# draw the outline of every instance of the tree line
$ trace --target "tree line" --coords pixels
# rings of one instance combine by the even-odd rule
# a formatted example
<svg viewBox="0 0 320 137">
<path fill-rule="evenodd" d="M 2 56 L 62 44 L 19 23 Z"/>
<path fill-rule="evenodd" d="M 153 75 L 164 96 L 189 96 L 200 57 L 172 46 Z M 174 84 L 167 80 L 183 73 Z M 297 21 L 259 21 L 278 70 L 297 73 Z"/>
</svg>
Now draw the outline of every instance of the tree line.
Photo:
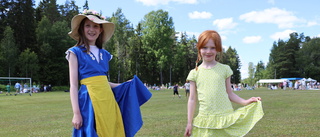
<svg viewBox="0 0 320 137">
<path fill-rule="evenodd" d="M 68 86 L 69 82 L 68 62 L 65 58 L 65 51 L 69 48 L 75 45 L 76 41 L 70 38 L 67 34 L 71 29 L 71 20 L 73 16 L 78 14 L 84 9 L 89 9 L 87 0 L 82 7 L 77 6 L 74 0 L 66 1 L 64 5 L 60 5 L 56 4 L 56 0 L 42 0 L 36 7 L 33 0 L 3 0 L 0 4 L 0 48 L 0 76 L 23 77 L 31 77 L 36 83 Z M 174 20 L 167 11 L 160 10 L 148 12 L 141 21 L 134 26 L 125 16 L 120 7 L 106 20 L 114 23 L 116 27 L 114 35 L 103 47 L 113 55 L 113 59 L 110 62 L 109 80 L 115 82 L 124 82 L 136 75 L 144 82 L 151 85 L 179 84 L 184 83 L 189 71 L 195 67 L 195 63 L 197 56 L 196 44 L 197 40 L 195 36 L 189 36 L 184 32 L 176 32 L 174 26 Z M 282 72 L 283 66 L 276 66 L 284 61 L 277 58 L 280 54 L 275 52 L 288 43 L 297 43 L 293 38 L 299 39 L 294 36 L 291 41 L 286 42 L 281 40 L 274 44 L 271 51 L 269 64 L 266 66 L 260 62 L 263 69 L 259 68 L 254 71 L 254 78 L 266 78 L 271 76 L 276 69 L 277 71 L 277 77 L 285 76 L 286 72 Z M 241 83 L 241 76 L 240 72 L 241 64 L 237 50 L 229 46 L 219 57 L 221 62 L 230 66 L 234 73 L 231 79 L 232 83 Z M 304 75 L 309 76 L 311 71 L 314 67 L 300 69 L 302 68 L 289 69 L 292 71 L 304 72 Z M 307 60 L 307 58 L 297 58 L 295 54 L 294 61 Z M 307 37 L 309 41 L 304 39 L 303 45 L 314 40 Z M 310 55 L 309 53 L 315 50 L 304 50 L 304 54 Z M 304 46 L 299 43 L 299 48 L 294 51 L 300 51 Z M 281 48 L 283 50 L 290 50 L 287 48 Z M 319 67 L 319 63 L 313 65 Z M 310 46 L 316 43 L 309 43 Z"/>
<path fill-rule="evenodd" d="M 260 61 L 255 65 L 250 61 L 248 69 L 249 77 L 243 81 L 252 85 L 260 79 L 269 79 L 292 78 L 311 78 L 315 79 L 319 81 L 320 79 L 320 38 L 316 37 L 312 39 L 310 36 L 306 36 L 302 33 L 298 34 L 297 32 L 294 32 L 289 35 L 290 36 L 287 41 L 279 39 L 273 43 L 269 57 L 269 62 L 266 64 Z"/>
<path fill-rule="evenodd" d="M 75 1 L 68 1 L 63 5 L 56 4 L 56 0 L 42 0 L 36 8 L 33 0 L 5 0 L 1 1 L 0 18 L 1 16 L 0 26 L 1 33 L 0 35 L 1 43 L 0 61 L 1 65 L 0 72 L 0 76 L 23 77 L 30 77 L 35 81 L 43 84 L 62 85 L 68 85 L 69 78 L 68 69 L 68 63 L 65 57 L 65 51 L 77 43 L 66 34 L 70 31 L 70 23 L 73 16 L 79 14 L 81 8 L 75 4 Z M 195 67 L 195 61 L 197 56 L 197 52 L 195 46 L 197 41 L 195 36 L 188 36 L 185 32 L 179 33 L 175 31 L 173 19 L 168 12 L 162 10 L 152 11 L 145 15 L 143 19 L 135 26 L 127 19 L 122 11 L 119 7 L 107 20 L 116 24 L 116 29 L 112 39 L 103 46 L 106 49 L 114 56 L 110 63 L 109 80 L 115 82 L 122 82 L 132 78 L 135 75 L 139 76 L 143 81 L 151 85 L 156 84 L 156 85 L 180 83 L 184 83 L 189 71 Z M 234 81 L 240 82 L 240 61 L 235 49 L 230 48 L 225 53 L 226 58 L 236 58 L 230 63 L 235 66 L 233 71 L 238 72 L 238 76 L 234 77 Z M 83 5 L 82 9 L 89 9 L 88 0 Z"/>
</svg>

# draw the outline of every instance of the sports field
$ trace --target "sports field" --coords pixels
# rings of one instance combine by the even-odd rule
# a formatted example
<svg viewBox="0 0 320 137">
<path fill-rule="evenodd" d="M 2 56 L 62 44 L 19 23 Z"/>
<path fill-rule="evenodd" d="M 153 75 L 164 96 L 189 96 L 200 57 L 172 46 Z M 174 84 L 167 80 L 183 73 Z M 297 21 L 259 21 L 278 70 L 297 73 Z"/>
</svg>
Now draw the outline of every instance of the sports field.
<svg viewBox="0 0 320 137">
<path fill-rule="evenodd" d="M 5 93 L 0 94 L 0 137 L 66 137 L 71 136 L 72 127 L 71 123 L 72 115 L 69 93 L 61 91 L 43 93 L 36 93 L 31 96 L 25 94 L 14 96 L 6 96 Z M 320 135 L 320 90 L 269 90 L 262 88 L 254 90 L 235 91 L 235 93 L 244 98 L 248 98 L 252 96 L 261 96 L 265 115 L 245 137 L 315 137 Z M 176 96 L 173 100 L 172 94 L 172 90 L 151 91 L 154 97 L 141 107 L 144 123 L 143 127 L 136 135 L 136 137 L 179 137 L 183 136 L 184 131 L 187 120 L 187 100 L 183 89 L 178 92 L 182 95 L 180 99 Z M 235 104 L 234 107 L 236 108 L 241 106 Z"/>
</svg>

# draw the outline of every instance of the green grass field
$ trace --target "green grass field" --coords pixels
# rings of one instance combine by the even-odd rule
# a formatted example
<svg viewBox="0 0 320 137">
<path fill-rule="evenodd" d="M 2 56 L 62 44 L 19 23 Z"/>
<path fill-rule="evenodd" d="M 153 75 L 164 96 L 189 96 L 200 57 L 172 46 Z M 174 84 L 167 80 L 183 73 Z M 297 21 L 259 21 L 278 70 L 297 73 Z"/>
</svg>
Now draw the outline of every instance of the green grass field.
<svg viewBox="0 0 320 137">
<path fill-rule="evenodd" d="M 69 93 L 54 91 L 56 92 L 37 93 L 30 96 L 26 94 L 14 96 L 6 96 L 5 93 L 0 94 L 0 137 L 37 137 L 42 136 L 49 137 L 66 137 L 71 136 L 72 128 L 71 122 L 72 116 L 71 103 L 70 105 Z M 248 98 L 252 96 L 261 96 L 265 115 L 245 137 L 308 137 L 320 135 L 320 91 L 314 90 L 305 91 L 299 90 L 290 91 L 276 90 L 269 90 L 263 88 L 254 90 L 235 91 L 235 93 L 244 98 Z M 141 107 L 144 123 L 143 128 L 135 135 L 138 137 L 181 137 L 183 135 L 187 120 L 187 100 L 183 89 L 179 91 L 182 96 L 180 100 L 178 97 L 172 99 L 172 90 L 162 90 L 160 91 L 151 91 L 154 97 Z M 235 109 L 241 106 L 234 104 Z"/>
</svg>

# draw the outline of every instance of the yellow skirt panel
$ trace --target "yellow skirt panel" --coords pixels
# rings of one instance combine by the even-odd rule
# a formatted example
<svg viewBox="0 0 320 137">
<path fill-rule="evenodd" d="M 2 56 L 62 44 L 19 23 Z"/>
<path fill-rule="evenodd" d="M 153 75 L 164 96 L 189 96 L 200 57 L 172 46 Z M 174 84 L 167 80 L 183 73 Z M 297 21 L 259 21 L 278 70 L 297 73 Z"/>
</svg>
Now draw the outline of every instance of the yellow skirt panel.
<svg viewBox="0 0 320 137">
<path fill-rule="evenodd" d="M 81 83 L 87 86 L 88 92 L 93 106 L 95 118 L 96 126 L 96 130 L 99 137 L 125 137 L 124 127 L 120 110 L 106 76 L 96 76 L 92 77 L 86 78 L 80 81 Z"/>
</svg>

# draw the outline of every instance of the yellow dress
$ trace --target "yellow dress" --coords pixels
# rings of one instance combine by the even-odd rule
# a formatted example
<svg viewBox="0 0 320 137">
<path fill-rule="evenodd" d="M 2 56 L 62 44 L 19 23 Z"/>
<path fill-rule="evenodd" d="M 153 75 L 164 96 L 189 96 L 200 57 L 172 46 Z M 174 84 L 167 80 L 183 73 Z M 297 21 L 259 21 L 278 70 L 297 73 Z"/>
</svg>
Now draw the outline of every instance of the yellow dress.
<svg viewBox="0 0 320 137">
<path fill-rule="evenodd" d="M 227 136 L 235 137 L 242 136 L 246 135 L 263 116 L 264 114 L 262 109 L 262 105 L 260 101 L 252 103 L 246 106 L 240 108 L 234 111 L 232 104 L 228 97 L 226 90 L 225 80 L 233 74 L 233 73 L 229 66 L 219 63 L 217 63 L 213 68 L 207 69 L 199 67 L 197 71 L 195 69 L 190 71 L 187 80 L 193 81 L 196 83 L 198 99 L 199 103 L 199 111 L 198 115 L 194 118 L 193 123 L 193 127 L 192 136 L 199 137 L 229 137 Z"/>
</svg>

